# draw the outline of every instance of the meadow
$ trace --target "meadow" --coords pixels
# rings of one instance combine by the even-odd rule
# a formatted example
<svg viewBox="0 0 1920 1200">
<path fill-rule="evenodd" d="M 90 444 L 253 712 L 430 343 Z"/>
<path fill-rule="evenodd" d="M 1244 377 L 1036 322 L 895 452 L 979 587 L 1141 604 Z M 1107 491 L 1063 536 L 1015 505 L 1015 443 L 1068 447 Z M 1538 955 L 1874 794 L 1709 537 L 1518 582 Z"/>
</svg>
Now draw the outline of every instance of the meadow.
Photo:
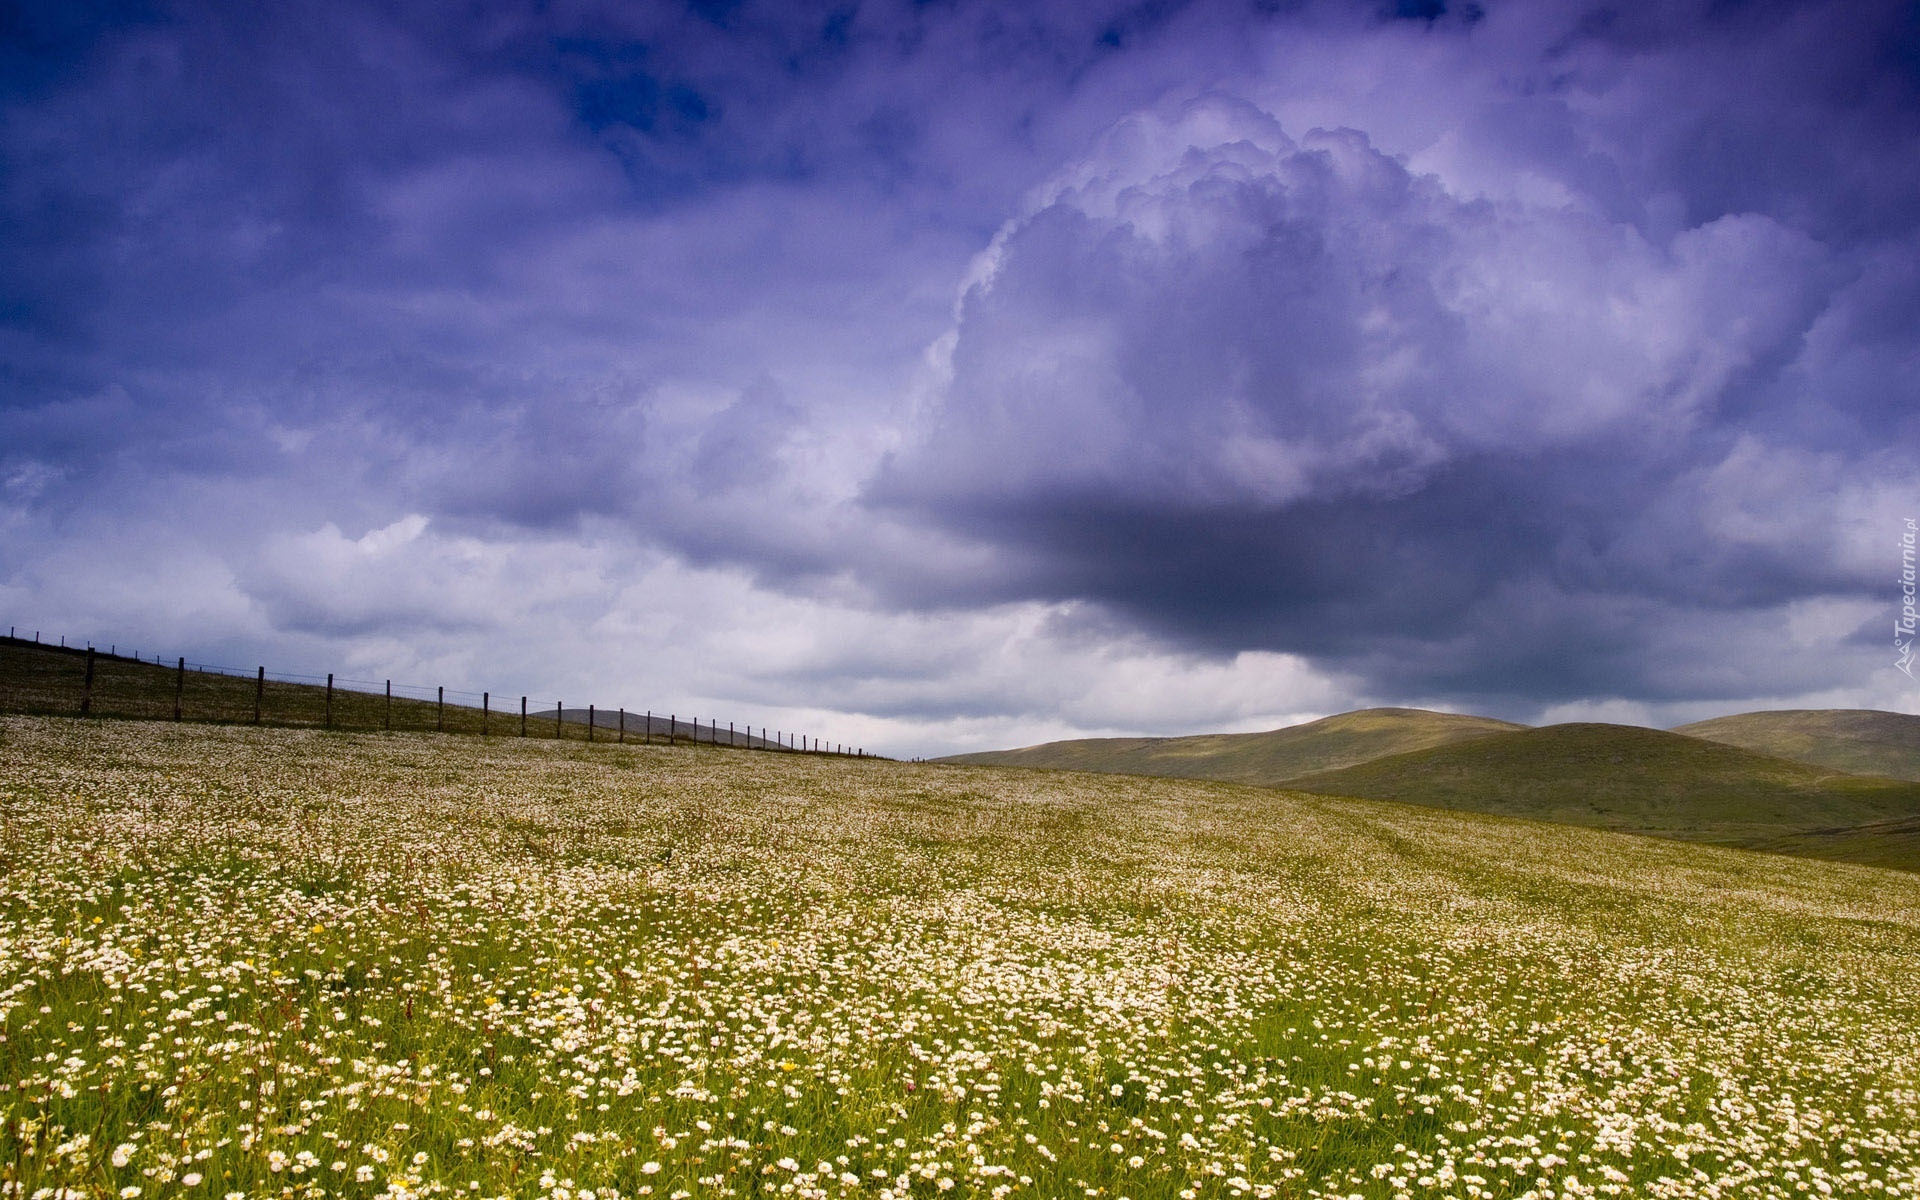
<svg viewBox="0 0 1920 1200">
<path fill-rule="evenodd" d="M 1257 1197 L 1916 1196 L 1920 1177 L 1920 876 L 1466 813 L 1201 782 L 612 745 L 14 716 L 0 719 L 0 1188 L 9 1197 L 505 1196 L 584 1200 L 630 1197 Z"/>
</svg>

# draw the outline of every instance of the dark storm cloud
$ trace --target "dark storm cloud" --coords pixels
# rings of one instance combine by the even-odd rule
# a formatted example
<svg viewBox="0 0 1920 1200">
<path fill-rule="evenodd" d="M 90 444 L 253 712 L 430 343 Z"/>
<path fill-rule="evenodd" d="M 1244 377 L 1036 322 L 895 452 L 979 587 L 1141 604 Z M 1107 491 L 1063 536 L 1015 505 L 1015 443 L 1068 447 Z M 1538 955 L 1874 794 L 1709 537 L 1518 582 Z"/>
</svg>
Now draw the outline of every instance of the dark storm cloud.
<svg viewBox="0 0 1920 1200">
<path fill-rule="evenodd" d="M 1485 191 L 1411 168 L 1353 129 L 1288 132 L 1258 107 L 1223 94 L 1174 104 L 1125 123 L 998 234 L 958 304 L 943 393 L 919 441 L 881 472 L 870 497 L 1003 549 L 1005 593 L 1095 598 L 1181 645 L 1292 650 L 1356 672 L 1386 692 L 1466 702 L 1791 694 L 1858 678 L 1867 656 L 1785 645 L 1785 616 L 1797 603 L 1881 597 L 1885 571 L 1863 542 L 1915 498 L 1915 419 L 1908 376 L 1920 339 L 1904 307 L 1920 212 L 1893 204 L 1884 179 L 1915 180 L 1912 72 L 1868 45 L 1794 61 L 1793 41 L 1852 21 L 1891 36 L 1888 14 L 1802 8 L 1718 26 L 1713 16 L 1628 30 L 1606 20 L 1579 22 L 1524 69 L 1563 72 L 1542 95 L 1475 95 L 1454 142 L 1471 166 L 1551 180 L 1550 189 Z M 1758 157 L 1758 182 L 1681 149 L 1719 136 Z M 1746 138 L 1788 108 L 1796 113 L 1766 145 Z M 1858 155 L 1840 163 L 1818 120 Z"/>
</svg>

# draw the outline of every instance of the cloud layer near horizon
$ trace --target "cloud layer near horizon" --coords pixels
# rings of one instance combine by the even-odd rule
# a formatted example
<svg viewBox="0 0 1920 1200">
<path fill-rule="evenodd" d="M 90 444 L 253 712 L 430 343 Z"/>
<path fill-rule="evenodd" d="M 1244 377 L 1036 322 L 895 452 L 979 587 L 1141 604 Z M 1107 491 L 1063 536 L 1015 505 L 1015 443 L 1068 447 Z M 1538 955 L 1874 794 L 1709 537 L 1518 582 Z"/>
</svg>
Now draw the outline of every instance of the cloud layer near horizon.
<svg viewBox="0 0 1920 1200">
<path fill-rule="evenodd" d="M 1094 732 L 1244 728 L 1370 702 L 1432 703 L 1530 719 L 1590 713 L 1673 719 L 1781 702 L 1915 706 L 1889 650 L 1899 523 L 1919 506 L 1920 30 L 1903 4 L 1700 5 L 1633 14 L 1569 3 L 1390 14 L 1362 4 L 1268 13 L 1231 6 L 605 6 L 502 9 L 484 22 L 414 7 L 20 9 L 7 33 L 0 260 L 0 600 L 12 621 L 298 665 L 319 661 L 688 708 L 707 704 L 911 753 Z"/>
</svg>

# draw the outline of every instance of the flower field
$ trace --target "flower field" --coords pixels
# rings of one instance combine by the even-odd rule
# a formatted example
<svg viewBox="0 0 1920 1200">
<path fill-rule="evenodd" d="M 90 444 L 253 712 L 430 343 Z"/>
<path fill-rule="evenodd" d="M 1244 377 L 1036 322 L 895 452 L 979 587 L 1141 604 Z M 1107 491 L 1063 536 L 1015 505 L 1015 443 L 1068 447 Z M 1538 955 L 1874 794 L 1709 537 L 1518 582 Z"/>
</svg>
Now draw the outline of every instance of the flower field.
<svg viewBox="0 0 1920 1200">
<path fill-rule="evenodd" d="M 1201 783 L 639 747 L 18 717 L 0 719 L 0 1194 L 13 1197 L 503 1196 L 1116 1197 L 1914 1196 L 1920 1193 L 1920 876 L 1438 811 Z"/>
</svg>

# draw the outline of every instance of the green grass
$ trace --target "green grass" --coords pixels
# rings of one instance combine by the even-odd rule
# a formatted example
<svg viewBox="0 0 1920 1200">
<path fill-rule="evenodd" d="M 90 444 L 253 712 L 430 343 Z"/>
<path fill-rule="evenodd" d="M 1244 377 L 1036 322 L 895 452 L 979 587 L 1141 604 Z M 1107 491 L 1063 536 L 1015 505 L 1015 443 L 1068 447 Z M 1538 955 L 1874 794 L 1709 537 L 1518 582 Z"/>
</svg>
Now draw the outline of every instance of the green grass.
<svg viewBox="0 0 1920 1200">
<path fill-rule="evenodd" d="M 1386 757 L 1337 771 L 1304 776 L 1290 785 L 1311 792 L 1360 796 L 1733 845 L 1789 844 L 1778 839 L 1817 828 L 1850 827 L 1920 816 L 1920 783 L 1846 774 L 1674 733 L 1607 724 L 1567 724 L 1501 734 L 1431 750 Z M 1893 853 L 1900 865 L 1920 870 L 1920 860 Z"/>
<path fill-rule="evenodd" d="M 547 741 L 0 717 L 0 1186 L 8 1195 L 157 1196 L 827 1196 L 1244 1197 L 1913 1195 L 1920 1170 L 1920 879 L 1904 874 L 1450 811 L 1200 782 Z"/>
<path fill-rule="evenodd" d="M 1170 738 L 1118 738 L 1069 740 L 1020 749 L 953 756 L 942 761 L 965 765 L 1038 767 L 1275 785 L 1305 774 L 1352 765 L 1390 754 L 1423 749 L 1523 727 L 1489 718 L 1401 708 L 1377 708 L 1346 713 L 1292 727 L 1259 733 L 1202 735 Z"/>
<path fill-rule="evenodd" d="M 1750 844 L 1755 848 L 1780 853 L 1908 870 L 1920 870 L 1920 817 L 1907 817 L 1852 826 L 1819 828 L 1756 840 Z"/>
<path fill-rule="evenodd" d="M 1920 716 L 1875 710 L 1779 710 L 1733 715 L 1676 727 L 1674 732 L 1721 742 L 1761 753 L 1833 768 L 1851 773 L 1920 781 Z"/>
</svg>

